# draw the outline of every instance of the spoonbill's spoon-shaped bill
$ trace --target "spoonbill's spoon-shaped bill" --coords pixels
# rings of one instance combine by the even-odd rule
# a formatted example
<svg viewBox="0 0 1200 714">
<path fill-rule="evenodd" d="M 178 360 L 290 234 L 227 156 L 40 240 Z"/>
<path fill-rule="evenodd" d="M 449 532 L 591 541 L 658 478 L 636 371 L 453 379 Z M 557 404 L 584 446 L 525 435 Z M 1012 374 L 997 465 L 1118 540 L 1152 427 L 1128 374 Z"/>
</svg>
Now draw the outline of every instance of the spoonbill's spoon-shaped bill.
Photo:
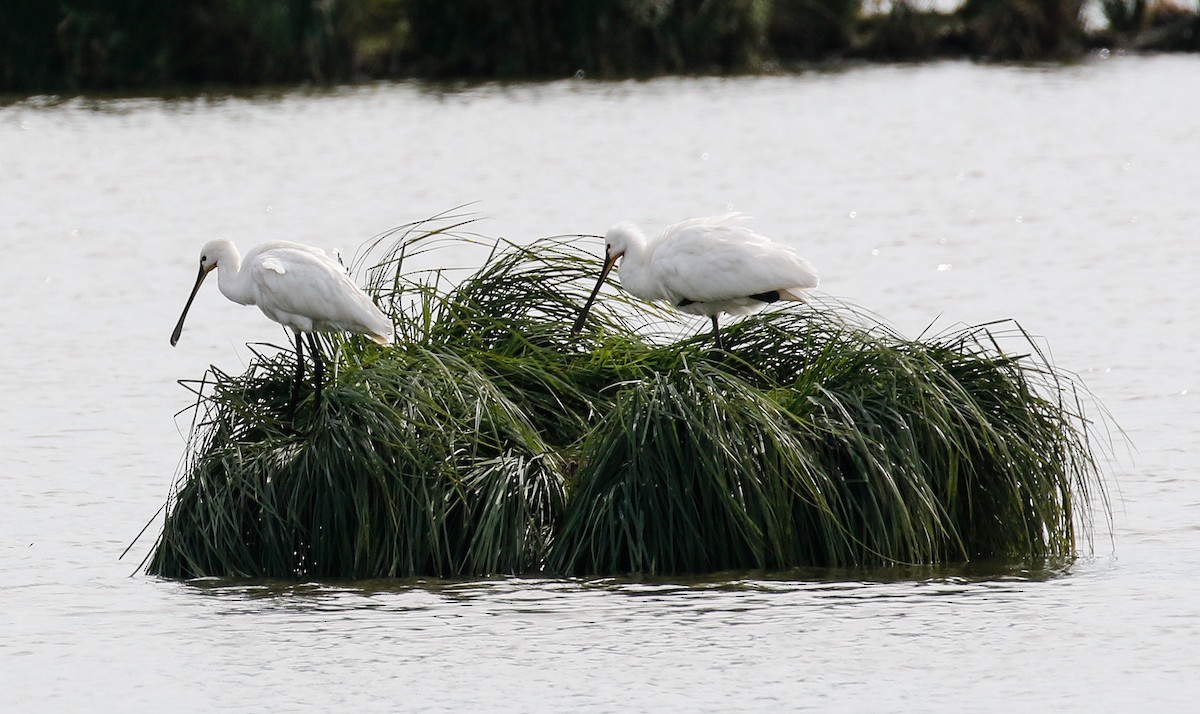
<svg viewBox="0 0 1200 714">
<path fill-rule="evenodd" d="M 578 334 L 608 274 L 620 260 L 618 273 L 622 287 L 632 295 L 648 301 L 664 301 L 683 313 L 710 316 L 718 349 L 723 347 L 718 322 L 719 313 L 746 314 L 779 300 L 804 301 L 804 291 L 817 287 L 819 280 L 815 270 L 789 246 L 777 243 L 741 225 L 742 217 L 737 212 L 725 215 L 687 220 L 668 227 L 659 235 L 649 239 L 636 225 L 620 222 L 607 231 L 604 265 L 596 284 L 572 329 L 572 334 Z"/>
<path fill-rule="evenodd" d="M 169 341 L 173 347 L 178 343 L 186 317 L 196 295 L 208 273 L 216 269 L 219 289 L 229 300 L 244 305 L 255 305 L 270 319 L 293 330 L 296 336 L 297 358 L 297 376 L 293 388 L 292 410 L 294 410 L 303 373 L 303 351 L 302 334 L 307 334 L 317 373 L 317 391 L 319 396 L 323 369 L 313 332 L 351 332 L 363 334 L 382 346 L 394 342 L 394 327 L 390 320 L 348 276 L 342 265 L 319 249 L 301 244 L 283 241 L 266 242 L 252 248 L 243 259 L 235 245 L 229 240 L 214 240 L 205 244 L 201 251 L 197 279 Z"/>
</svg>

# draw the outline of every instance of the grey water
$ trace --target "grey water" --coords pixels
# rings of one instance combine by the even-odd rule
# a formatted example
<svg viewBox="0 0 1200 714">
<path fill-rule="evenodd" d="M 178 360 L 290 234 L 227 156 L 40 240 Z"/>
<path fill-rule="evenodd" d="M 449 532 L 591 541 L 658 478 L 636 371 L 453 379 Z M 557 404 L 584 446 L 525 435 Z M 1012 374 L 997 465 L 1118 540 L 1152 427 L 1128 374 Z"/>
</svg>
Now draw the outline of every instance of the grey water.
<svg viewBox="0 0 1200 714">
<path fill-rule="evenodd" d="M 867 67 L 781 76 L 438 87 L 409 84 L 184 98 L 34 98 L 0 106 L 0 711 L 650 711 L 666 707 L 711 711 L 1184 711 L 1200 698 L 1200 373 L 1197 366 L 1200 250 L 1200 58 L 1114 56 L 1064 67 L 981 66 L 965 63 Z M 908 335 L 1013 317 L 1104 404 L 1112 442 L 1101 445 L 1114 511 L 1074 563 L 1058 569 L 987 568 L 732 574 L 662 581 L 511 579 L 347 583 L 175 582 L 139 573 L 186 445 L 191 395 L 177 380 L 198 379 L 210 364 L 240 372 L 252 357 L 247 342 L 287 343 L 282 329 L 210 288 L 200 293 L 178 347 L 167 340 L 193 281 L 198 248 L 207 239 L 302 241 L 351 254 L 380 231 L 462 205 L 479 217 L 472 231 L 519 241 L 559 234 L 597 235 L 619 219 L 656 229 L 681 218 L 739 210 L 763 233 L 796 246 L 822 272 L 822 293 L 870 309 Z M 702 319 L 685 318 L 682 330 L 705 331 Z M 146 522 L 150 530 L 120 558 Z M 465 249 L 463 267 L 483 257 Z"/>
</svg>

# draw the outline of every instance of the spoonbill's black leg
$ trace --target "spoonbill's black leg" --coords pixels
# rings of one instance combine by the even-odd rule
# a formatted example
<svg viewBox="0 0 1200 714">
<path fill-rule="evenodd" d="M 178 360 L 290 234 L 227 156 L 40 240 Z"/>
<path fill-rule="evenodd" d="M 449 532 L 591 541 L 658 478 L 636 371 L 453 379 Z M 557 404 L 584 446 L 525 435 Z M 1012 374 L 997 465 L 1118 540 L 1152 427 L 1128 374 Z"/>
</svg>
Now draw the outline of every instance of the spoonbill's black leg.
<svg viewBox="0 0 1200 714">
<path fill-rule="evenodd" d="M 324 374 L 324 367 L 320 352 L 319 345 L 314 333 L 308 333 L 310 352 L 314 362 L 315 377 L 316 402 L 319 406 L 321 398 Z"/>
<path fill-rule="evenodd" d="M 292 423 L 298 405 L 300 388 L 303 379 L 304 369 L 303 340 L 301 332 L 295 330 L 296 342 L 296 373 L 292 388 L 288 412 L 288 421 Z"/>
<path fill-rule="evenodd" d="M 715 314 L 710 317 L 713 325 L 713 332 L 715 339 L 717 349 L 723 351 L 724 349 L 722 338 L 719 329 L 718 318 Z"/>
</svg>

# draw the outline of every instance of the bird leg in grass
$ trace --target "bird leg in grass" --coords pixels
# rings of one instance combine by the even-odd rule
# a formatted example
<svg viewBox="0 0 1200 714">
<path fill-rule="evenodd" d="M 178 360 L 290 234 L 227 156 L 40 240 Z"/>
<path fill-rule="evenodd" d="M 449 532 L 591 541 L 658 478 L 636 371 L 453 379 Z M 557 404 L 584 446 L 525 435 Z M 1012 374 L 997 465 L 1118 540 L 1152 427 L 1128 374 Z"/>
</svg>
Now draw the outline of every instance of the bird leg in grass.
<svg viewBox="0 0 1200 714">
<path fill-rule="evenodd" d="M 716 348 L 723 351 L 724 349 L 722 338 L 719 330 L 718 319 L 717 315 L 710 315 L 713 326 L 713 332 L 716 344 Z"/>
<path fill-rule="evenodd" d="M 320 352 L 319 345 L 314 333 L 308 333 L 310 352 L 314 362 L 315 376 L 315 403 L 319 406 L 321 401 L 324 373 L 324 367 Z"/>
<path fill-rule="evenodd" d="M 303 335 L 299 330 L 295 331 L 296 339 L 296 359 L 297 365 L 295 378 L 292 387 L 291 395 L 288 412 L 288 423 L 293 422 L 299 400 L 299 394 L 304 372 L 303 341 Z"/>
<path fill-rule="evenodd" d="M 761 293 L 753 294 L 747 297 L 768 304 L 776 302 L 781 298 L 779 291 L 769 291 Z M 718 318 L 717 314 L 709 315 L 713 325 L 713 333 L 717 349 L 724 351 L 723 341 L 719 329 Z M 678 304 L 680 307 L 695 303 L 691 300 L 686 300 Z"/>
<path fill-rule="evenodd" d="M 724 350 L 723 342 L 720 334 L 717 313 L 709 315 L 713 325 L 713 333 L 717 349 Z M 686 298 L 677 303 L 677 308 L 682 308 L 696 303 L 696 301 Z M 749 296 L 757 299 L 759 296 Z"/>
</svg>

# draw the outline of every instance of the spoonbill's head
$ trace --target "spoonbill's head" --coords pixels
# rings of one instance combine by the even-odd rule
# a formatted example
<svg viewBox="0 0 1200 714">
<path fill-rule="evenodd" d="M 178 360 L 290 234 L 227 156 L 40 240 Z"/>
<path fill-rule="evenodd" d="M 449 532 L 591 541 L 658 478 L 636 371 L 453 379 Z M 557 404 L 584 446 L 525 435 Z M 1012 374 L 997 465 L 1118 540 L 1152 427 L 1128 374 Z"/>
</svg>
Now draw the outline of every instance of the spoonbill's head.
<svg viewBox="0 0 1200 714">
<path fill-rule="evenodd" d="M 588 313 L 608 275 L 621 257 L 625 255 L 633 246 L 644 243 L 645 239 L 639 229 L 632 223 L 624 222 L 613 225 L 607 232 L 605 238 L 605 257 L 603 266 L 597 282 L 579 316 L 572 328 L 572 336 L 578 335 L 584 324 Z"/>
<path fill-rule="evenodd" d="M 200 273 L 204 275 L 216 268 L 220 262 L 236 262 L 237 250 L 232 241 L 225 239 L 217 239 L 207 242 L 202 248 L 200 254 Z"/>
<path fill-rule="evenodd" d="M 628 222 L 623 222 L 614 225 L 607 232 L 605 237 L 606 245 L 606 272 L 611 269 L 618 259 L 627 253 L 632 246 L 645 243 L 645 238 L 636 225 Z"/>
<path fill-rule="evenodd" d="M 194 286 L 171 336 L 170 344 L 175 347 L 181 334 L 186 316 L 197 293 L 207 274 L 218 267 L 219 262 L 226 260 L 237 253 L 231 241 L 219 239 L 207 242 L 201 250 L 199 262 L 199 270 Z"/>
</svg>

